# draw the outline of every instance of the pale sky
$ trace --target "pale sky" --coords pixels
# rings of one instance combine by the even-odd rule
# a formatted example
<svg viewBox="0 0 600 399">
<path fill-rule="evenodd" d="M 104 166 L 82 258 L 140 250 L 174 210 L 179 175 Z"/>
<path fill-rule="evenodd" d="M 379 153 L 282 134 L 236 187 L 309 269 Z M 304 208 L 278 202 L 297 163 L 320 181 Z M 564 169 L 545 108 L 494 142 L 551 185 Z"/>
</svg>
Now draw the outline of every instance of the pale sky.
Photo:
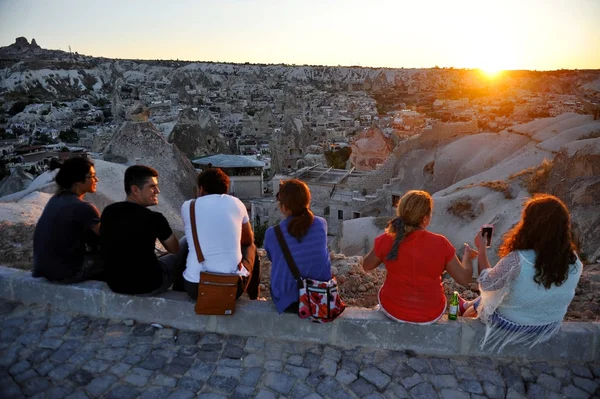
<svg viewBox="0 0 600 399">
<path fill-rule="evenodd" d="M 206 61 L 327 65 L 353 65 L 383 67 L 445 67 L 497 69 L 600 69 L 600 0 L 415 0 L 410 2 L 399 0 L 168 0 L 0 0 L 0 46 L 10 45 L 18 35 L 33 38 L 44 48 L 68 50 L 69 44 L 73 50 L 86 55 L 136 59 L 172 59 Z"/>
</svg>

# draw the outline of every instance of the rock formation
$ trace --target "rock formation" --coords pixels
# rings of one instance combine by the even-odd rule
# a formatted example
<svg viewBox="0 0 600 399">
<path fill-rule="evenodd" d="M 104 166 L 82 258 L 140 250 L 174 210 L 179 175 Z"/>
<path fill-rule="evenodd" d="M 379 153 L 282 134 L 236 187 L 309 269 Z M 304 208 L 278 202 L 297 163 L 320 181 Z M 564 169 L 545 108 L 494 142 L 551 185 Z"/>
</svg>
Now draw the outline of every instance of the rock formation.
<svg viewBox="0 0 600 399">
<path fill-rule="evenodd" d="M 0 197 L 1 197 L 21 191 L 27 188 L 34 179 L 32 175 L 28 173 L 22 168 L 18 167 L 14 171 L 10 176 L 0 182 Z"/>
<path fill-rule="evenodd" d="M 202 110 L 198 113 L 189 108 L 180 112 L 178 119 L 169 136 L 169 142 L 174 144 L 190 158 L 219 153 L 227 154 L 231 153 L 227 144 L 226 140 L 220 133 L 219 128 L 208 111 Z"/>
<path fill-rule="evenodd" d="M 393 148 L 391 140 L 385 136 L 381 130 L 375 126 L 365 132 L 361 133 L 351 146 L 352 152 L 350 159 L 351 164 L 356 167 L 357 170 L 362 170 L 366 171 L 375 169 L 377 164 L 382 164 L 390 154 Z"/>
<path fill-rule="evenodd" d="M 287 115 L 284 120 L 283 129 L 275 131 L 271 139 L 270 144 L 272 159 L 272 167 L 274 171 L 281 171 L 291 169 L 295 169 L 299 160 L 304 158 L 305 151 L 308 146 L 318 140 L 308 125 L 299 118 L 291 115 Z"/>
<path fill-rule="evenodd" d="M 151 122 L 125 122 L 113 136 L 105 151 L 106 154 L 118 155 L 127 158 L 130 163 L 144 164 L 156 168 L 160 175 L 159 182 L 162 191 L 167 193 L 174 206 L 180 206 L 183 202 L 191 197 L 195 183 L 196 172 L 190 162 L 185 156 L 175 145 L 168 143 Z"/>
</svg>

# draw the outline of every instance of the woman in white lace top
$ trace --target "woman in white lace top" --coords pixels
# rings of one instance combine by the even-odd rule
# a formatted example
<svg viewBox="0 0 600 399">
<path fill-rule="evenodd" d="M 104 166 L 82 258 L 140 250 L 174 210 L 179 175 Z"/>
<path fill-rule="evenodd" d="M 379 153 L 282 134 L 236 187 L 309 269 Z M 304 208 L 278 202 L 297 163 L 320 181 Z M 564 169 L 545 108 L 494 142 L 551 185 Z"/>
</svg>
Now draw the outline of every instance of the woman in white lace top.
<svg viewBox="0 0 600 399">
<path fill-rule="evenodd" d="M 571 235 L 571 222 L 569 213 L 565 205 L 557 197 L 544 194 L 535 196 L 526 202 L 521 219 L 517 225 L 504 236 L 504 241 L 499 250 L 500 260 L 492 269 L 486 253 L 485 240 L 480 231 L 475 238 L 475 244 L 477 248 L 480 276 L 478 280 L 481 293 L 480 297 L 470 302 L 461 302 L 462 316 L 477 316 L 486 324 L 486 333 L 481 346 L 500 351 L 508 344 L 523 344 L 532 347 L 551 338 L 559 330 L 573 296 L 582 271 L 582 265 L 577 257 Z"/>
</svg>

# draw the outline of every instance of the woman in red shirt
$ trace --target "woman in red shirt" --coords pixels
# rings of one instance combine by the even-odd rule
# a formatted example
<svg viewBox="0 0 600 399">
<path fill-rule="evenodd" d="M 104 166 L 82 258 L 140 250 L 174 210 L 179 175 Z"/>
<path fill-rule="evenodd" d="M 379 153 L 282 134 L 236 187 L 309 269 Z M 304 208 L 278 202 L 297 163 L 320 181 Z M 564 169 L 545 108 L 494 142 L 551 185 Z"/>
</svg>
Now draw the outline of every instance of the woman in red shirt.
<svg viewBox="0 0 600 399">
<path fill-rule="evenodd" d="M 389 222 L 385 232 L 375 239 L 373 248 L 364 259 L 363 266 L 365 271 L 373 270 L 383 262 L 387 270 L 387 277 L 379 293 L 379 302 L 382 310 L 389 317 L 397 321 L 419 324 L 430 324 L 435 322 L 445 313 L 446 301 L 442 284 L 442 275 L 445 269 L 460 285 L 468 285 L 472 277 L 472 259 L 478 254 L 466 244 L 462 262 L 460 262 L 451 243 L 444 236 L 426 231 L 431 219 L 434 199 L 426 192 L 413 190 L 408 192 L 400 199 L 397 209 L 397 217 Z"/>
</svg>

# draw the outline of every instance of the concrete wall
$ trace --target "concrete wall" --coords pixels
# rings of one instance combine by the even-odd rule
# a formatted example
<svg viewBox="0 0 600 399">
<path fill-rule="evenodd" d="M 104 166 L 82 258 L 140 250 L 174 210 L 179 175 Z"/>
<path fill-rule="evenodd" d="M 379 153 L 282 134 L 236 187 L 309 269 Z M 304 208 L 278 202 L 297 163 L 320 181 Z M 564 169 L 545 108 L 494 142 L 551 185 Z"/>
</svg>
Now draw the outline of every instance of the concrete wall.
<svg viewBox="0 0 600 399">
<path fill-rule="evenodd" d="M 92 281 L 70 285 L 59 285 L 31 277 L 29 272 L 0 266 L 0 297 L 10 301 L 47 304 L 57 309 L 75 312 L 89 316 L 116 319 L 133 319 L 141 323 L 159 323 L 177 329 L 238 335 L 335 345 L 349 348 L 357 346 L 398 350 L 410 350 L 422 355 L 443 356 L 494 356 L 552 360 L 591 361 L 600 361 L 600 323 L 584 322 L 566 322 L 554 339 L 530 349 L 518 346 L 505 348 L 502 354 L 482 351 L 479 345 L 484 334 L 484 327 L 481 321 L 461 318 L 456 321 L 450 321 L 445 317 L 434 324 L 426 326 L 396 323 L 385 317 L 381 312 L 360 308 L 349 308 L 333 323 L 319 324 L 300 319 L 294 314 L 278 314 L 271 302 L 260 301 L 238 300 L 235 314 L 231 316 L 201 316 L 194 314 L 194 302 L 184 293 L 170 291 L 155 297 L 139 297 L 116 294 L 110 291 L 105 283 Z"/>
</svg>

